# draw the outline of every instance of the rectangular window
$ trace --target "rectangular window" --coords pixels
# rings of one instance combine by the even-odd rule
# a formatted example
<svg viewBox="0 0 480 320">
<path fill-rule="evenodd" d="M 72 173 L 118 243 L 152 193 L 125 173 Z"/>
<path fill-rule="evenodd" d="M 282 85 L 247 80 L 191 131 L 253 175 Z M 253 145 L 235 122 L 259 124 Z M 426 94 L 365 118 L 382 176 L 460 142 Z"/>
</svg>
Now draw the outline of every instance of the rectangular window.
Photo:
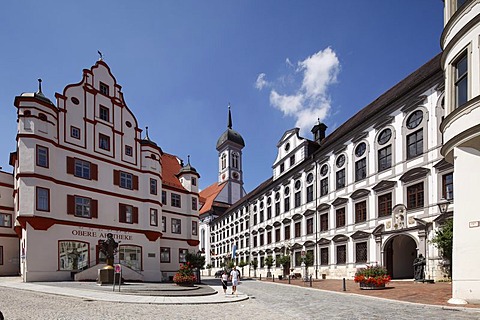
<svg viewBox="0 0 480 320">
<path fill-rule="evenodd" d="M 295 237 L 297 237 L 297 238 L 301 236 L 301 222 L 296 222 L 294 226 L 295 228 Z"/>
<path fill-rule="evenodd" d="M 407 159 L 411 159 L 422 154 L 423 152 L 423 129 L 421 129 L 407 136 Z"/>
<path fill-rule="evenodd" d="M 133 154 L 133 150 L 131 146 L 126 145 L 125 148 L 125 155 L 128 156 L 132 156 Z"/>
<path fill-rule="evenodd" d="M 181 234 L 181 221 L 180 219 L 172 218 L 171 221 L 171 232 L 175 234 Z"/>
<path fill-rule="evenodd" d="M 329 254 L 328 247 L 325 247 L 320 249 L 320 264 L 324 266 L 328 265 L 329 258 Z"/>
<path fill-rule="evenodd" d="M 158 226 L 158 210 L 156 209 L 151 208 L 150 211 L 150 225 L 153 226 Z"/>
<path fill-rule="evenodd" d="M 163 205 L 167 205 L 167 193 L 166 191 L 162 191 L 162 203 Z"/>
<path fill-rule="evenodd" d="M 454 63 L 455 75 L 455 82 L 454 84 L 455 88 L 456 102 L 455 100 L 456 106 L 454 107 L 460 107 L 465 104 L 468 100 L 468 64 L 467 51 Z"/>
<path fill-rule="evenodd" d="M 198 207 L 197 200 L 197 198 L 196 197 L 192 197 L 192 210 L 196 211 Z"/>
<path fill-rule="evenodd" d="M 101 81 L 99 85 L 100 87 L 100 92 L 104 95 L 108 96 L 109 94 L 109 86 L 102 82 Z"/>
<path fill-rule="evenodd" d="M 268 206 L 267 209 L 267 220 L 270 219 L 271 219 L 272 215 L 272 210 L 271 206 Z"/>
<path fill-rule="evenodd" d="M 157 195 L 157 180 L 152 178 L 150 178 L 150 194 L 155 195 Z"/>
<path fill-rule="evenodd" d="M 188 252 L 188 250 L 186 249 L 179 249 L 179 262 L 181 263 L 185 263 L 186 261 L 186 255 Z"/>
<path fill-rule="evenodd" d="M 198 185 L 197 184 L 197 179 L 194 177 L 191 178 L 192 184 L 194 186 Z"/>
<path fill-rule="evenodd" d="M 407 208 L 410 209 L 422 208 L 424 205 L 424 189 L 423 182 L 407 187 Z"/>
<path fill-rule="evenodd" d="M 41 146 L 37 145 L 36 148 L 36 162 L 37 166 L 48 168 L 49 166 L 49 152 L 48 148 Z"/>
<path fill-rule="evenodd" d="M 253 246 L 256 247 L 257 247 L 258 241 L 257 240 L 257 236 L 253 236 L 253 242 L 254 242 Z"/>
<path fill-rule="evenodd" d="M 320 215 L 320 231 L 328 231 L 328 213 L 325 213 Z"/>
<path fill-rule="evenodd" d="M 170 248 L 166 248 L 162 247 L 161 249 L 160 258 L 160 262 L 163 263 L 170 263 Z"/>
<path fill-rule="evenodd" d="M 3 253 L 3 246 L 0 246 L 0 265 L 3 265 L 4 264 Z"/>
<path fill-rule="evenodd" d="M 312 218 L 308 218 L 307 221 L 307 235 L 313 234 L 314 230 L 312 229 L 314 229 L 313 216 Z"/>
<path fill-rule="evenodd" d="M 367 261 L 367 242 L 360 242 L 355 244 L 355 253 L 356 263 L 366 263 Z"/>
<path fill-rule="evenodd" d="M 320 192 L 321 190 L 321 196 L 324 196 L 328 194 L 328 178 L 325 178 L 321 180 L 320 185 L 321 183 L 320 190 L 321 188 Z"/>
<path fill-rule="evenodd" d="M 345 169 L 342 169 L 336 172 L 336 188 L 337 190 L 345 187 Z"/>
<path fill-rule="evenodd" d="M 119 186 L 122 188 L 133 190 L 133 175 L 129 173 L 124 172 L 120 172 L 120 182 Z"/>
<path fill-rule="evenodd" d="M 280 214 L 280 202 L 276 202 L 275 205 L 275 216 L 279 216 Z"/>
<path fill-rule="evenodd" d="M 171 205 L 172 207 L 176 207 L 181 208 L 181 195 L 173 193 L 171 193 Z"/>
<path fill-rule="evenodd" d="M 279 242 L 281 240 L 280 237 L 280 228 L 277 228 L 275 231 L 275 242 Z"/>
<path fill-rule="evenodd" d="M 0 213 L 0 227 L 6 227 L 11 228 L 12 226 L 12 215 L 10 214 L 4 213 Z"/>
<path fill-rule="evenodd" d="M 110 137 L 102 134 L 99 134 L 99 148 L 102 149 L 109 151 L 110 149 Z"/>
<path fill-rule="evenodd" d="M 89 245 L 87 242 L 73 241 L 58 241 L 58 262 L 59 270 L 63 270 L 76 271 L 87 269 L 89 266 Z"/>
<path fill-rule="evenodd" d="M 293 166 L 295 163 L 295 155 L 292 155 L 290 158 L 290 166 Z"/>
<path fill-rule="evenodd" d="M 294 255 L 295 267 L 300 267 L 301 265 L 302 259 L 301 252 L 299 251 L 295 252 Z"/>
<path fill-rule="evenodd" d="M 134 224 L 138 224 L 138 207 L 134 207 L 130 205 L 123 204 L 119 204 L 119 222 L 124 223 Z"/>
<path fill-rule="evenodd" d="M 447 200 L 452 200 L 453 198 L 453 173 L 449 173 L 442 176 L 442 197 Z"/>
<path fill-rule="evenodd" d="M 91 177 L 91 163 L 89 162 L 78 159 L 74 159 L 74 176 L 86 179 L 90 179 Z"/>
<path fill-rule="evenodd" d="M 280 173 L 283 173 L 284 171 L 284 163 L 280 164 Z"/>
<path fill-rule="evenodd" d="M 259 236 L 260 242 L 260 246 L 263 246 L 264 245 L 264 241 L 265 235 L 264 233 L 260 233 Z"/>
<path fill-rule="evenodd" d="M 365 179 L 366 177 L 367 172 L 366 171 L 366 157 L 355 162 L 355 181 L 359 181 Z"/>
<path fill-rule="evenodd" d="M 362 202 L 355 203 L 355 223 L 359 223 L 367 221 L 366 220 L 367 210 L 367 206 L 366 201 L 360 201 Z"/>
<path fill-rule="evenodd" d="M 389 194 L 385 194 L 378 197 L 378 215 L 379 217 L 383 217 L 390 216 L 390 215 L 392 211 L 392 193 L 387 193 Z"/>
<path fill-rule="evenodd" d="M 260 219 L 260 223 L 264 221 L 264 211 L 262 210 L 260 210 L 259 215 Z"/>
<path fill-rule="evenodd" d="M 91 199 L 83 197 L 75 196 L 75 216 L 80 217 L 91 218 Z"/>
<path fill-rule="evenodd" d="M 337 264 L 346 264 L 346 245 L 340 245 L 336 247 L 337 259 Z"/>
<path fill-rule="evenodd" d="M 79 139 L 80 139 L 80 129 L 76 127 L 72 126 L 70 128 L 70 133 L 72 138 Z"/>
<path fill-rule="evenodd" d="M 126 205 L 125 208 L 125 222 L 128 223 L 133 223 L 133 207 L 129 205 Z"/>
<path fill-rule="evenodd" d="M 336 228 L 345 227 L 346 222 L 345 219 L 345 208 L 340 208 L 336 210 Z"/>
<path fill-rule="evenodd" d="M 107 107 L 100 105 L 99 110 L 99 115 L 100 119 L 105 121 L 109 122 L 109 109 Z"/>
<path fill-rule="evenodd" d="M 290 225 L 288 225 L 284 227 L 284 230 L 285 240 L 289 240 L 291 238 L 290 233 Z"/>
<path fill-rule="evenodd" d="M 295 198 L 295 206 L 296 208 L 300 206 L 301 206 L 301 191 L 297 191 L 299 192 L 296 192 L 294 196 Z"/>
<path fill-rule="evenodd" d="M 378 171 L 382 171 L 390 168 L 392 164 L 392 149 L 391 145 L 390 145 L 378 150 Z"/>
<path fill-rule="evenodd" d="M 162 216 L 162 232 L 166 232 L 167 228 L 166 223 L 167 223 L 166 218 L 165 216 Z"/>
<path fill-rule="evenodd" d="M 41 211 L 50 211 L 49 202 L 49 200 L 50 190 L 45 188 L 40 187 L 36 187 L 36 210 Z"/>
<path fill-rule="evenodd" d="M 290 210 L 290 198 L 288 197 L 287 196 L 284 200 L 284 211 L 286 212 Z"/>
<path fill-rule="evenodd" d="M 311 185 L 307 187 L 307 203 L 313 201 L 313 185 Z"/>
<path fill-rule="evenodd" d="M 198 222 L 196 221 L 192 221 L 192 235 L 196 235 L 194 236 L 198 235 Z"/>
<path fill-rule="evenodd" d="M 256 225 L 257 223 L 257 214 L 254 214 L 253 219 L 253 225 Z"/>
</svg>

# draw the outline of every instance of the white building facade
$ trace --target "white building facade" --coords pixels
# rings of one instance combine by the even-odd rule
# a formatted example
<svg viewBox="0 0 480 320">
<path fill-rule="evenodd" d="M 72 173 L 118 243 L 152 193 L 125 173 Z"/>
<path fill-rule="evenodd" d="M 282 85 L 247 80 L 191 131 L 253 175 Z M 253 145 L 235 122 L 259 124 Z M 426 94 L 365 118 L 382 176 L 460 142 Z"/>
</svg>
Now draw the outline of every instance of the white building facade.
<svg viewBox="0 0 480 320">
<path fill-rule="evenodd" d="M 276 262 L 283 254 L 291 257 L 291 270 L 284 270 L 277 262 L 270 271 L 276 276 L 302 272 L 301 266 L 302 256 L 313 255 L 313 264 L 307 271 L 315 277 L 352 278 L 357 269 L 374 264 L 384 265 L 394 279 L 413 279 L 413 260 L 421 254 L 427 258 L 425 273 L 426 279 L 436 280 L 445 278 L 444 264 L 437 249 L 430 241 L 448 214 L 441 214 L 438 205 L 443 197 L 453 201 L 453 166 L 445 162 L 440 154 L 442 136 L 439 128 L 444 115 L 443 102 L 443 82 L 439 55 L 420 68 L 356 114 L 327 137 L 324 123 L 313 127 L 314 141 L 300 137 L 298 128 L 287 131 L 277 144 L 278 154 L 273 164 L 273 176 L 244 197 L 211 223 L 210 251 L 214 252 L 211 262 L 215 268 L 220 268 L 231 253 L 234 244 L 238 249 L 235 263 L 254 261 L 257 267 L 256 274 L 267 274 L 265 259 L 271 255 Z"/>
<path fill-rule="evenodd" d="M 480 48 L 480 0 L 445 0 L 445 10 L 444 14 L 445 22 L 441 42 L 443 51 L 442 60 L 442 65 L 445 75 L 445 118 L 441 126 L 444 142 L 442 153 L 446 160 L 454 165 L 455 169 L 454 186 L 456 194 L 455 200 L 453 261 L 452 290 L 452 303 L 480 303 L 480 277 L 477 270 L 480 260 L 476 244 L 480 241 L 480 216 L 476 207 L 475 200 L 480 191 L 480 174 L 478 169 L 480 165 Z"/>
<path fill-rule="evenodd" d="M 149 281 L 162 281 L 171 278 L 184 260 L 186 251 L 195 251 L 198 244 L 198 172 L 188 164 L 182 167 L 181 159 L 165 153 L 147 136 L 143 139 L 136 118 L 126 104 L 121 89 L 106 63 L 100 59 L 92 68 L 83 70 L 83 78 L 79 83 L 66 86 L 62 93 L 56 93 L 57 104 L 53 104 L 40 90 L 36 93 L 25 93 L 15 98 L 18 118 L 17 149 L 11 156 L 11 164 L 14 168 L 12 183 L 14 228 L 20 239 L 17 254 L 21 259 L 19 271 L 25 281 L 79 280 L 95 280 L 98 269 L 105 265 L 105 258 L 99 249 L 99 243 L 110 232 L 119 244 L 115 262 L 123 265 L 124 276 L 131 279 Z"/>
</svg>

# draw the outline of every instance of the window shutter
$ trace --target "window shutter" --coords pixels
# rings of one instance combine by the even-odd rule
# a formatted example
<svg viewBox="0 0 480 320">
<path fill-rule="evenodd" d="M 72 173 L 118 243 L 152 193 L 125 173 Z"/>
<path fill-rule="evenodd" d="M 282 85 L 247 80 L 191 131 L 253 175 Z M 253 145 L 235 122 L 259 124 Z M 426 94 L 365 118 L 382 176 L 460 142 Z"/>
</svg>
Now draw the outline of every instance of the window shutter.
<svg viewBox="0 0 480 320">
<path fill-rule="evenodd" d="M 74 174 L 75 168 L 75 159 L 71 157 L 67 157 L 67 174 Z"/>
<path fill-rule="evenodd" d="M 119 222 L 126 222 L 126 212 L 125 205 L 123 204 L 119 204 Z"/>
<path fill-rule="evenodd" d="M 132 175 L 133 179 L 132 177 L 133 183 L 133 190 L 138 190 L 139 186 L 139 181 L 138 176 L 134 175 Z"/>
<path fill-rule="evenodd" d="M 133 223 L 138 224 L 138 207 L 133 207 L 132 214 L 133 214 L 132 221 Z"/>
<path fill-rule="evenodd" d="M 75 215 L 75 196 L 71 195 L 67 195 L 67 214 L 70 215 Z"/>
<path fill-rule="evenodd" d="M 119 170 L 113 170 L 113 184 L 118 186 L 120 183 L 120 174 Z"/>
<path fill-rule="evenodd" d="M 90 164 L 91 178 L 93 180 L 98 180 L 98 165 L 92 163 Z"/>
<path fill-rule="evenodd" d="M 90 203 L 91 205 L 90 211 L 91 213 L 91 217 L 94 218 L 98 218 L 98 200 L 91 199 Z"/>
</svg>

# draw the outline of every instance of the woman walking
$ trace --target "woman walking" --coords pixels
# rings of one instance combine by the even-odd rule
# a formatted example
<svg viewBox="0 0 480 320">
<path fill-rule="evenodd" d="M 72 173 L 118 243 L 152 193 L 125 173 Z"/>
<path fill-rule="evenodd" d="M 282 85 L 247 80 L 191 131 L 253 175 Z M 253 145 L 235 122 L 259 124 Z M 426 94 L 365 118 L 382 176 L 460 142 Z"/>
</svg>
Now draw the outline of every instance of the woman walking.
<svg viewBox="0 0 480 320">
<path fill-rule="evenodd" d="M 227 292 L 228 276 L 226 271 L 224 270 L 221 277 L 222 286 L 225 294 L 226 296 Z"/>
</svg>

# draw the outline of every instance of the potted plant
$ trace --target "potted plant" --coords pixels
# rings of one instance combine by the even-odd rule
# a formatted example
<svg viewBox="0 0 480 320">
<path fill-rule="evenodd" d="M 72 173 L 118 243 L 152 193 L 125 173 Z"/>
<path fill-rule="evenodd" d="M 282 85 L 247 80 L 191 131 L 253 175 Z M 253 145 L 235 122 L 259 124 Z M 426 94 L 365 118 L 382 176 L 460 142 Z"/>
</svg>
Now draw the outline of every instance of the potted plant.
<svg viewBox="0 0 480 320">
<path fill-rule="evenodd" d="M 181 286 L 193 286 L 193 285 L 196 281 L 196 277 L 193 271 L 193 269 L 189 262 L 186 262 L 186 263 L 180 266 L 180 268 L 173 278 L 174 283 Z"/>
<path fill-rule="evenodd" d="M 390 282 L 391 278 L 386 269 L 381 266 L 375 265 L 373 266 L 368 266 L 365 268 L 358 269 L 355 274 L 354 281 L 360 284 L 360 289 L 381 289 L 385 288 L 386 283 Z"/>
</svg>

